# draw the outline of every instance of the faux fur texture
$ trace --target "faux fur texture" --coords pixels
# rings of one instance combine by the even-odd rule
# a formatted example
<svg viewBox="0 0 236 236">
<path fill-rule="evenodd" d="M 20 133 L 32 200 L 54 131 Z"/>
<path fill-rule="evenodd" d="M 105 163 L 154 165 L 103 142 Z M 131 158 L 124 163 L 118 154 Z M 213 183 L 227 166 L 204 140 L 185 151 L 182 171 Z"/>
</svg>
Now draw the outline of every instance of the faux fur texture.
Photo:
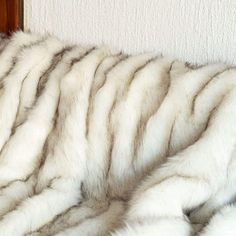
<svg viewBox="0 0 236 236">
<path fill-rule="evenodd" d="M 149 54 L 130 56 L 119 53 L 112 53 L 108 49 L 78 46 L 66 46 L 58 40 L 50 36 L 42 36 L 19 32 L 10 39 L 0 36 L 0 230 L 0 236 L 44 236 L 48 235 L 67 236 L 144 236 L 188 236 L 192 235 L 205 236 L 236 236 L 236 207 L 234 203 L 236 194 L 236 69 L 220 64 L 208 65 L 197 67 L 178 61 Z"/>
</svg>

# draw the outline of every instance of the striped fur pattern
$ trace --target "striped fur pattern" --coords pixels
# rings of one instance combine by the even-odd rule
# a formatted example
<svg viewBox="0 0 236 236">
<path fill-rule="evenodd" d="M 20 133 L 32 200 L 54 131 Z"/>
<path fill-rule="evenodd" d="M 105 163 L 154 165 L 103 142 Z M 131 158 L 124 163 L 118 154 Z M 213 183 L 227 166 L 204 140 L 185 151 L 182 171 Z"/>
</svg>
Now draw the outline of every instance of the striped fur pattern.
<svg viewBox="0 0 236 236">
<path fill-rule="evenodd" d="M 9 39 L 0 36 L 0 236 L 45 236 L 49 235 L 66 236 L 139 236 L 143 235 L 184 236 L 196 235 L 201 236 L 235 236 L 236 212 L 236 146 L 236 69 L 223 64 L 216 64 L 201 66 L 193 66 L 179 61 L 148 54 L 130 56 L 122 53 L 114 53 L 105 48 L 98 48 L 87 46 L 68 46 L 53 37 L 18 32 Z"/>
</svg>

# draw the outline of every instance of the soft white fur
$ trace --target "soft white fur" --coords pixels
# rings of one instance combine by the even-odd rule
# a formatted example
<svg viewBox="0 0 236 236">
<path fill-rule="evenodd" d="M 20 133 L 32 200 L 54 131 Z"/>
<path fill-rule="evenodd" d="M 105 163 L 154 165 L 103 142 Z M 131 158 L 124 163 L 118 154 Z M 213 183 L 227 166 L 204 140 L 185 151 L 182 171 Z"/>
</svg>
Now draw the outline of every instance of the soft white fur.
<svg viewBox="0 0 236 236">
<path fill-rule="evenodd" d="M 130 56 L 112 53 L 106 48 L 97 48 L 77 46 L 68 47 L 54 37 L 33 35 L 27 33 L 19 32 L 10 39 L 0 38 L 0 227 L 0 236 L 42 235 L 130 236 L 137 235 L 189 236 L 195 234 L 201 236 L 235 235 L 236 160 L 235 156 L 236 134 L 236 70 L 224 64 L 216 64 L 194 67 L 179 61 L 148 54 Z"/>
</svg>

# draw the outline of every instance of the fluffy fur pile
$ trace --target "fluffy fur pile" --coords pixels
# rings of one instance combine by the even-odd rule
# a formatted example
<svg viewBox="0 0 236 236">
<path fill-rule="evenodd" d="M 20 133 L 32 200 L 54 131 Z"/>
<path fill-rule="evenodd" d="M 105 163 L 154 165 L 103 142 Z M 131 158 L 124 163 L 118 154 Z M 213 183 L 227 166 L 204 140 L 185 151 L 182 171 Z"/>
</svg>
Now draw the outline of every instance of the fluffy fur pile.
<svg viewBox="0 0 236 236">
<path fill-rule="evenodd" d="M 19 32 L 10 39 L 1 37 L 0 46 L 0 236 L 41 235 L 74 236 L 189 236 L 195 234 L 201 236 L 236 236 L 236 206 L 234 202 L 236 192 L 236 69 L 220 64 L 197 67 L 184 63 L 150 54 L 131 56 L 113 53 L 105 48 L 97 48 L 77 46 L 67 46 L 53 37 L 35 35 Z"/>
</svg>

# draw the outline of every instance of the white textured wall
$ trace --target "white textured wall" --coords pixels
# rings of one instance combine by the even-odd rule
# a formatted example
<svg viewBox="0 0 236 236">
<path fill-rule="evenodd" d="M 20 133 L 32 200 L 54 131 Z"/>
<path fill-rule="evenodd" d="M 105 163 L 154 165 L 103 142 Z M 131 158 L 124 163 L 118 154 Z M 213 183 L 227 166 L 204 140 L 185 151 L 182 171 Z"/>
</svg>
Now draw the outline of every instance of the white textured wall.
<svg viewBox="0 0 236 236">
<path fill-rule="evenodd" d="M 202 63 L 216 61 L 222 61 L 236 64 L 236 0 L 25 0 L 25 29 L 38 32 L 50 32 L 70 42 L 77 42 L 99 44 L 104 43 L 129 53 L 148 51 L 153 51 L 195 63 Z"/>
</svg>

